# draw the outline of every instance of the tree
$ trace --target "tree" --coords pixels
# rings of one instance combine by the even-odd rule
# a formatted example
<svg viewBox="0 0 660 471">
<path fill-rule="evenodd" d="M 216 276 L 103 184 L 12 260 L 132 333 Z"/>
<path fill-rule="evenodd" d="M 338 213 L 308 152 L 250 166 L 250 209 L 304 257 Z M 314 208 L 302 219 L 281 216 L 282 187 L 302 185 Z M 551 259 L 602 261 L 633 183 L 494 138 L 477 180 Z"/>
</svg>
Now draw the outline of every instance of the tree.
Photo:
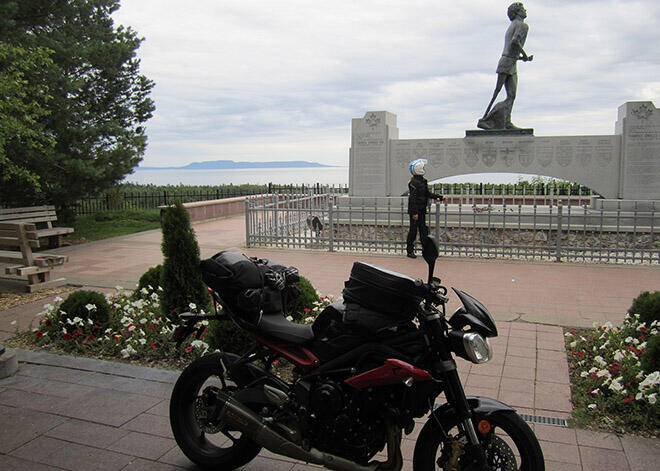
<svg viewBox="0 0 660 471">
<path fill-rule="evenodd" d="M 35 72 L 52 64 L 49 55 L 49 51 L 43 48 L 23 49 L 0 41 L 0 114 L 0 182 L 4 186 L 12 182 L 32 193 L 40 191 L 39 178 L 23 161 L 8 156 L 5 149 L 8 143 L 12 146 L 20 145 L 24 150 L 24 154 L 31 152 L 43 152 L 46 147 L 54 145 L 54 140 L 44 132 L 43 126 L 40 120 L 48 114 L 46 105 L 50 97 L 48 88 L 44 83 L 30 82 L 26 77 L 35 75 Z"/>
<path fill-rule="evenodd" d="M 140 60 L 135 57 L 142 40 L 132 29 L 114 25 L 111 14 L 119 8 L 119 0 L 5 0 L 0 3 L 0 41 L 25 50 L 51 50 L 51 63 L 37 69 L 29 68 L 24 71 L 27 83 L 41 83 L 48 88 L 51 97 L 43 106 L 47 112 L 35 118 L 44 136 L 55 141 L 53 146 L 43 146 L 38 150 L 26 148 L 21 140 L 12 139 L 5 144 L 6 156 L 12 164 L 25 169 L 38 178 L 39 185 L 18 195 L 12 191 L 15 185 L 3 185 L 0 198 L 11 204 L 53 203 L 64 211 L 82 196 L 97 193 L 122 180 L 143 157 L 147 140 L 143 125 L 151 116 L 155 106 L 149 96 L 154 83 L 139 73 Z M 15 178 L 9 175 L 9 183 L 14 183 Z"/>
<path fill-rule="evenodd" d="M 164 209 L 161 223 L 163 236 L 162 249 L 164 260 L 162 266 L 162 282 L 163 294 L 161 298 L 161 308 L 163 315 L 168 317 L 177 322 L 176 316 L 182 312 L 190 310 L 190 303 L 194 304 L 200 309 L 208 309 L 209 298 L 202 279 L 199 267 L 200 263 L 200 250 L 187 211 L 179 201 L 173 206 Z"/>
</svg>

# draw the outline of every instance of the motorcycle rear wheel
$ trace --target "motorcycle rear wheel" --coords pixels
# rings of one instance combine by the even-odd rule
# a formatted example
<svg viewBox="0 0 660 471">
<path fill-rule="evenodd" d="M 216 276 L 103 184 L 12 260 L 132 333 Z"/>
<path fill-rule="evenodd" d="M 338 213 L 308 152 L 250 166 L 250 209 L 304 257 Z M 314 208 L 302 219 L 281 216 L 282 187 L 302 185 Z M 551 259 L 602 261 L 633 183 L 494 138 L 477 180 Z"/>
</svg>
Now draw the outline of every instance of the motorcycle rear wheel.
<svg viewBox="0 0 660 471">
<path fill-rule="evenodd" d="M 542 451 L 534 433 L 519 415 L 512 411 L 494 412 L 483 418 L 487 419 L 491 427 L 491 432 L 485 435 L 477 432 L 484 447 L 490 469 L 494 471 L 545 471 Z M 415 448 L 413 463 L 413 471 L 431 471 L 455 469 L 459 470 L 466 469 L 467 463 L 466 456 L 460 456 L 460 451 L 452 453 L 452 445 L 460 450 L 461 445 L 467 442 L 466 437 L 458 429 L 458 419 L 452 414 L 439 418 L 440 424 L 431 417 L 420 433 Z M 452 454 L 459 458 L 455 468 L 451 468 L 451 461 Z M 476 425 L 482 417 L 476 417 L 474 421 Z M 445 432 L 449 438 L 444 437 Z"/>
<path fill-rule="evenodd" d="M 216 433 L 210 431 L 213 427 L 200 422 L 199 412 L 195 414 L 195 408 L 204 390 L 209 387 L 217 387 L 227 394 L 235 391 L 238 387 L 223 377 L 220 360 L 221 354 L 216 353 L 201 357 L 186 368 L 178 379 L 172 393 L 170 403 L 170 421 L 174 437 L 182 452 L 192 461 L 204 469 L 229 470 L 243 466 L 257 456 L 261 447 L 238 432 L 224 429 Z M 235 355 L 224 354 L 232 360 L 239 358 Z"/>
</svg>

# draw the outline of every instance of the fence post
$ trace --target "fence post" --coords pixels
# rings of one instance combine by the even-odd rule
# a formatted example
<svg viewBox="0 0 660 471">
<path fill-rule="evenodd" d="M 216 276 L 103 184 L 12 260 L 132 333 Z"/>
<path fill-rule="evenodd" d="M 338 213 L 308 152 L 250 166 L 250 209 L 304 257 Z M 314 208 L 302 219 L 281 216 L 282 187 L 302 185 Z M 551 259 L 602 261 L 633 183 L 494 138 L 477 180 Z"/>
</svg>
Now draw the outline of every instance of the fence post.
<svg viewBox="0 0 660 471">
<path fill-rule="evenodd" d="M 556 258 L 555 262 L 561 262 L 561 251 L 562 229 L 562 204 L 559 200 L 557 207 L 557 227 L 556 234 L 557 232 L 556 239 Z"/>
<path fill-rule="evenodd" d="M 328 235 L 329 251 L 332 252 L 334 251 L 334 225 L 333 202 L 333 198 L 329 196 L 328 201 L 328 218 L 329 222 Z"/>
<path fill-rule="evenodd" d="M 275 244 L 277 247 L 277 242 L 279 231 L 278 209 L 279 207 L 279 195 L 275 194 L 273 198 L 274 204 L 273 218 L 274 226 L 274 234 Z"/>
<path fill-rule="evenodd" d="M 251 234 L 250 233 L 251 228 L 250 227 L 250 208 L 249 199 L 247 196 L 245 199 L 245 213 L 246 235 L 246 247 L 250 247 Z"/>
<path fill-rule="evenodd" d="M 163 190 L 164 205 L 168 205 L 167 196 L 167 191 L 165 190 Z"/>
</svg>

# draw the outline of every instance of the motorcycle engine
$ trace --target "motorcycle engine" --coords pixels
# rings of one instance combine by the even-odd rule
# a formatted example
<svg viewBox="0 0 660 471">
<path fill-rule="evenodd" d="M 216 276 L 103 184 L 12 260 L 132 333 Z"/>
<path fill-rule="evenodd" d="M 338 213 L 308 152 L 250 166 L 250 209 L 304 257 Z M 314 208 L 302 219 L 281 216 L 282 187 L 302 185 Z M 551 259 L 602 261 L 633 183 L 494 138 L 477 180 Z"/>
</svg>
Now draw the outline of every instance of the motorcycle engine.
<svg viewBox="0 0 660 471">
<path fill-rule="evenodd" d="M 385 432 L 386 428 L 377 403 L 368 391 L 358 391 L 329 380 L 317 384 L 311 391 L 310 404 L 310 419 L 314 446 L 323 451 L 341 456 L 361 463 L 365 463 L 384 447 L 386 439 Z"/>
</svg>

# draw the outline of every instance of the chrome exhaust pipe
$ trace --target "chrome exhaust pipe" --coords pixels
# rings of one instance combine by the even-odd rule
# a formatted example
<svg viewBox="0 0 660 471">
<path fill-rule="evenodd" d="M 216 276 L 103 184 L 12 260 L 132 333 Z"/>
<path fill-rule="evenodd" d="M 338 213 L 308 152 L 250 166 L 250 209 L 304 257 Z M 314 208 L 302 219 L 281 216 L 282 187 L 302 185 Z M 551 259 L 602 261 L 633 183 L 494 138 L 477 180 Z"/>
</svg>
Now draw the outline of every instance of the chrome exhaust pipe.
<svg viewBox="0 0 660 471">
<path fill-rule="evenodd" d="M 217 391 L 217 399 L 223 405 L 217 416 L 217 421 L 221 421 L 231 428 L 241 432 L 256 443 L 274 453 L 282 455 L 298 460 L 323 466 L 336 471 L 400 471 L 402 464 L 399 443 L 395 443 L 398 453 L 393 451 L 397 459 L 385 463 L 373 462 L 365 467 L 354 462 L 338 456 L 326 453 L 314 448 L 307 450 L 284 437 L 272 429 L 256 414 L 223 392 Z M 392 444 L 388 434 L 388 457 L 390 454 L 390 448 Z"/>
</svg>

